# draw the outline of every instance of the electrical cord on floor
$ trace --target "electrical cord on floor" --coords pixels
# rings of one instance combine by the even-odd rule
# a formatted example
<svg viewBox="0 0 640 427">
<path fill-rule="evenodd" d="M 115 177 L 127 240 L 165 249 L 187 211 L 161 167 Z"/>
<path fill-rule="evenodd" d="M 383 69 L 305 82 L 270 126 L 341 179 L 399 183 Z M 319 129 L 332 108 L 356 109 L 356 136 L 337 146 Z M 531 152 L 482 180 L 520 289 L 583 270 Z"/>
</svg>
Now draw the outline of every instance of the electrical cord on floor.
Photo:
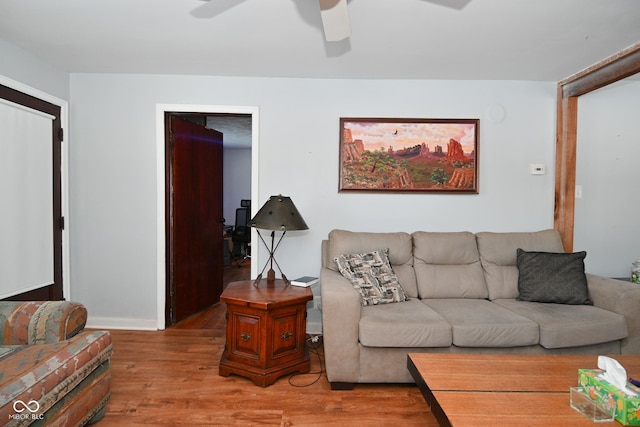
<svg viewBox="0 0 640 427">
<path fill-rule="evenodd" d="M 308 387 L 318 382 L 324 373 L 322 361 L 322 357 L 320 353 L 320 349 L 322 346 L 322 337 L 318 335 L 308 335 L 305 344 L 309 352 L 317 356 L 320 368 L 320 371 L 316 372 L 299 373 L 295 373 L 290 376 L 288 380 L 290 385 L 294 387 Z M 311 382 L 304 384 L 295 384 L 292 380 L 297 377 L 303 376 L 307 376 L 310 375 L 317 375 Z"/>
</svg>

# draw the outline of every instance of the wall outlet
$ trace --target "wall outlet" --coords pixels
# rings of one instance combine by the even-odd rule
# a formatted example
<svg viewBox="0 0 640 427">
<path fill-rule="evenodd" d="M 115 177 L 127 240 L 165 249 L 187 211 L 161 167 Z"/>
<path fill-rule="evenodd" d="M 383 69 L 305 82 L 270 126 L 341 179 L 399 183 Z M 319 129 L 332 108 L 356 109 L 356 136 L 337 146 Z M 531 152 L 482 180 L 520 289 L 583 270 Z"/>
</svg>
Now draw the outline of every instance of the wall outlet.
<svg viewBox="0 0 640 427">
<path fill-rule="evenodd" d="M 578 199 L 582 199 L 582 186 L 580 185 L 576 185 L 575 188 L 575 198 Z"/>
</svg>

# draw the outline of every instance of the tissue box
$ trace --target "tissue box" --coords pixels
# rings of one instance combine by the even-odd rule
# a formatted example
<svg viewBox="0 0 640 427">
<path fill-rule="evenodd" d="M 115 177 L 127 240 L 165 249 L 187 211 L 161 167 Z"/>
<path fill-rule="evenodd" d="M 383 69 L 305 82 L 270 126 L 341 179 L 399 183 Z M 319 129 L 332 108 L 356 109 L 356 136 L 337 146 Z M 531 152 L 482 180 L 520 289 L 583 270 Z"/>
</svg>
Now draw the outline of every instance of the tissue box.
<svg viewBox="0 0 640 427">
<path fill-rule="evenodd" d="M 599 369 L 578 369 L 579 386 L 584 387 L 589 387 L 589 394 L 596 402 L 603 401 L 614 401 L 616 404 L 616 420 L 623 425 L 630 426 L 640 426 L 640 389 L 630 384 L 627 384 L 628 388 L 638 392 L 639 396 L 634 397 L 629 395 L 610 383 L 598 377 L 603 371 Z"/>
</svg>

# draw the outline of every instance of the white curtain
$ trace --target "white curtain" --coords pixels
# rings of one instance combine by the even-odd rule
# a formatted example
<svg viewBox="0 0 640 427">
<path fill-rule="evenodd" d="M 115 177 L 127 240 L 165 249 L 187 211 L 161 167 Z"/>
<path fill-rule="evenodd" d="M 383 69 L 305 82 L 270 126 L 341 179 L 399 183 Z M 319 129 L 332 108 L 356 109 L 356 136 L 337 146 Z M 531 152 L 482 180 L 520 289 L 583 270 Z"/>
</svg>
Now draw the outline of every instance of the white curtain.
<svg viewBox="0 0 640 427">
<path fill-rule="evenodd" d="M 4 298 L 52 284 L 54 280 L 53 228 L 52 127 L 52 116 L 0 99 L 0 298 Z"/>
</svg>

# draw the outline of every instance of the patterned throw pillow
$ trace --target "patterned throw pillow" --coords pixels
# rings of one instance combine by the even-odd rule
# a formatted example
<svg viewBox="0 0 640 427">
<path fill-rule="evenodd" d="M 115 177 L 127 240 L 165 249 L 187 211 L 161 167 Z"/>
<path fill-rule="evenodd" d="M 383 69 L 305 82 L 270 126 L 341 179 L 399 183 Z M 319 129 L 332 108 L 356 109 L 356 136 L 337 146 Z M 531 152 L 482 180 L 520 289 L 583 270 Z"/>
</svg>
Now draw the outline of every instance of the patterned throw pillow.
<svg viewBox="0 0 640 427">
<path fill-rule="evenodd" d="M 361 296 L 361 305 L 364 306 L 393 303 L 405 301 L 409 299 L 398 281 L 397 277 L 390 264 L 388 257 L 388 249 L 380 249 L 368 253 L 354 254 L 344 254 L 334 259 L 338 266 L 340 272 L 344 277 L 348 279 Z"/>
</svg>

